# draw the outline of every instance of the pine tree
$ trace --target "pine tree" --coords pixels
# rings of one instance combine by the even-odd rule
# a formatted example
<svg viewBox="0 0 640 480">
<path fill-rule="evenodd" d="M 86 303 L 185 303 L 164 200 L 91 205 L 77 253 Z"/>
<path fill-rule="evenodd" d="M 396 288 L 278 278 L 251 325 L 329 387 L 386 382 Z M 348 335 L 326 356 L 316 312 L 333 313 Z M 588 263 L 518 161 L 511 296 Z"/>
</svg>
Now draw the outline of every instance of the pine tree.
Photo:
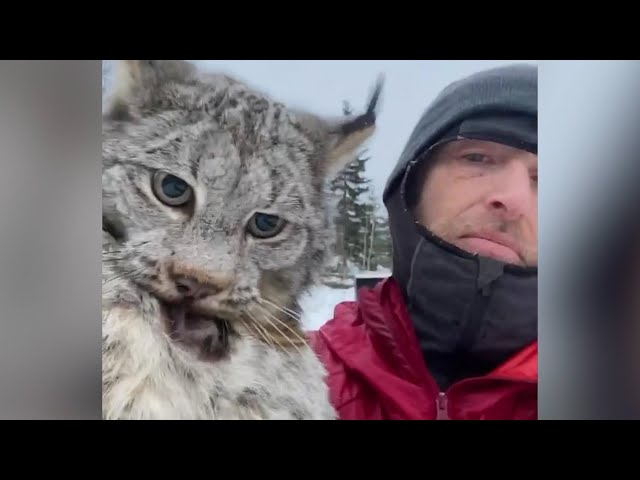
<svg viewBox="0 0 640 480">
<path fill-rule="evenodd" d="M 392 243 L 388 220 L 388 217 L 382 208 L 379 208 L 375 216 L 375 230 L 372 242 L 373 256 L 373 262 L 375 262 L 375 266 L 370 269 L 375 270 L 380 266 L 390 270 L 392 264 Z"/>
<path fill-rule="evenodd" d="M 370 191 L 369 199 L 362 207 L 362 212 L 360 230 L 362 237 L 362 242 L 363 252 L 360 266 L 362 270 L 374 270 L 373 264 L 375 261 L 375 257 L 373 241 L 375 237 L 376 223 L 375 212 L 376 214 L 376 201 L 372 191 Z"/>
<path fill-rule="evenodd" d="M 336 203 L 334 220 L 335 230 L 335 244 L 334 249 L 335 253 L 340 259 L 339 271 L 345 277 L 349 272 L 349 264 L 362 265 L 364 254 L 364 243 L 362 231 L 362 219 L 366 214 L 366 203 L 362 201 L 362 196 L 369 191 L 368 185 L 369 181 L 364 175 L 368 157 L 360 156 L 346 166 L 343 170 L 331 183 L 329 187 Z M 345 101 L 343 105 L 343 115 L 348 116 L 353 113 L 349 103 Z"/>
<path fill-rule="evenodd" d="M 377 270 L 379 266 L 387 268 L 391 268 L 391 240 L 387 216 L 373 191 L 371 189 L 368 201 L 363 209 L 365 213 L 362 218 L 361 231 L 363 235 L 364 255 L 361 269 L 373 271 Z"/>
</svg>

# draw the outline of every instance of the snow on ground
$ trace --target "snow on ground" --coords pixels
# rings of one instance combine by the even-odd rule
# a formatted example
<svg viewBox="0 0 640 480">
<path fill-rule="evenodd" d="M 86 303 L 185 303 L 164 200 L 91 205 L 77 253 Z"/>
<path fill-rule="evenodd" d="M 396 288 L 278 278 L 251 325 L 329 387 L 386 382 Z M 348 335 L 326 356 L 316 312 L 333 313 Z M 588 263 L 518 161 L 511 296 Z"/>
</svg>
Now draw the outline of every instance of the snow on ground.
<svg viewBox="0 0 640 480">
<path fill-rule="evenodd" d="M 326 285 L 319 285 L 313 289 L 301 299 L 300 304 L 302 308 L 302 318 L 305 329 L 310 330 L 316 330 L 333 317 L 334 308 L 338 304 L 344 301 L 351 301 L 355 300 L 355 287 L 343 288 L 332 288 Z M 384 278 L 391 275 L 391 270 L 380 268 L 376 271 L 354 271 L 355 276 L 362 278 Z M 352 279 L 347 281 L 353 285 L 356 279 Z"/>
<path fill-rule="evenodd" d="M 300 302 L 302 309 L 302 317 L 304 326 L 306 330 L 316 330 L 333 317 L 334 308 L 339 302 L 355 300 L 355 291 L 354 287 L 343 289 L 337 289 L 331 288 L 325 285 L 320 285 L 311 290 L 311 292 L 303 297 Z"/>
<path fill-rule="evenodd" d="M 356 277 L 361 278 L 371 278 L 386 277 L 391 276 L 392 273 L 391 270 L 381 267 L 380 267 L 375 271 L 359 271 L 355 273 Z"/>
</svg>

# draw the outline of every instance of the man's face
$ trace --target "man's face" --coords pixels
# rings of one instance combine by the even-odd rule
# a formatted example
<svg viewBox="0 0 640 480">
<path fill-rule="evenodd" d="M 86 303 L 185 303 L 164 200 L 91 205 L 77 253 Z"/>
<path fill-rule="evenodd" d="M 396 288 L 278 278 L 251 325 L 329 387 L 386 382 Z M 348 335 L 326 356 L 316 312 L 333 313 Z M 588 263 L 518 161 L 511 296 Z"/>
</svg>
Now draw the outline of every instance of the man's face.
<svg viewBox="0 0 640 480">
<path fill-rule="evenodd" d="M 537 155 L 493 142 L 470 140 L 457 140 L 440 147 L 427 174 L 415 213 L 418 221 L 436 235 L 466 251 L 513 264 L 531 266 L 537 264 Z"/>
</svg>

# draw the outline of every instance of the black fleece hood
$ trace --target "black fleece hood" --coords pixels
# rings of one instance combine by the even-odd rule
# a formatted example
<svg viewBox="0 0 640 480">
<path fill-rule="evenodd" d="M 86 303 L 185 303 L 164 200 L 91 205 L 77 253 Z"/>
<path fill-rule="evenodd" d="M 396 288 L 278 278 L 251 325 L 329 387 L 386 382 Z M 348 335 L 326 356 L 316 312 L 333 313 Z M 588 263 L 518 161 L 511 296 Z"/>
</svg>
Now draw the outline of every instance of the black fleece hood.
<svg viewBox="0 0 640 480">
<path fill-rule="evenodd" d="M 393 244 L 393 275 L 400 284 L 427 366 L 443 389 L 461 378 L 485 374 L 537 338 L 537 268 L 518 267 L 468 253 L 440 239 L 415 222 L 409 208 L 414 202 L 411 180 L 417 178 L 412 167 L 429 161 L 429 150 L 439 143 L 461 137 L 494 141 L 537 153 L 537 66 L 519 64 L 484 71 L 450 84 L 428 107 L 414 129 L 387 183 L 383 197 L 388 212 Z"/>
</svg>

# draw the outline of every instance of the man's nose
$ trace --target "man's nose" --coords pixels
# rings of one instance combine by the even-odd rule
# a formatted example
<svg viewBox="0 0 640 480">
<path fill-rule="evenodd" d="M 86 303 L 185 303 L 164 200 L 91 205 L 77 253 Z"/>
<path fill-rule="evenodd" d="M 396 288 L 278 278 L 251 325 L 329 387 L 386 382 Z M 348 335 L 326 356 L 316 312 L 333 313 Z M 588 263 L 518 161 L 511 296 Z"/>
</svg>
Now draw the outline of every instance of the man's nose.
<svg viewBox="0 0 640 480">
<path fill-rule="evenodd" d="M 176 291 L 186 299 L 199 299 L 211 296 L 222 296 L 228 292 L 232 284 L 232 276 L 224 272 L 212 272 L 203 270 L 189 265 L 181 264 L 174 264 L 170 277 L 175 287 Z"/>
<path fill-rule="evenodd" d="M 491 191 L 487 198 L 488 207 L 493 210 L 499 210 L 505 220 L 515 220 L 520 217 L 535 212 L 533 208 L 537 199 L 537 186 L 533 183 L 529 169 L 524 165 L 519 162 L 513 162 L 504 167 L 500 172 L 496 174 L 491 186 Z"/>
</svg>

